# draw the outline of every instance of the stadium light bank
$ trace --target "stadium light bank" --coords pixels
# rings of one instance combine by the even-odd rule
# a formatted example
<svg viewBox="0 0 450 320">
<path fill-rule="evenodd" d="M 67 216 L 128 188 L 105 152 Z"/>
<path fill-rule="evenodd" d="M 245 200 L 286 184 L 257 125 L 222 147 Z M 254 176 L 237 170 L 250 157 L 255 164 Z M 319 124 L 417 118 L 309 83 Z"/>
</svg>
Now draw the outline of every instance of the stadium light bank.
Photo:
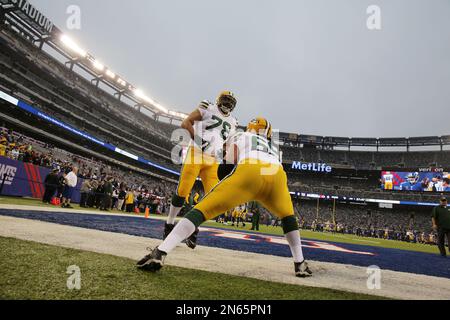
<svg viewBox="0 0 450 320">
<path fill-rule="evenodd" d="M 65 34 L 61 34 L 60 39 L 61 43 L 76 54 L 80 58 L 86 59 L 91 62 L 93 68 L 100 72 L 104 72 L 105 75 L 111 79 L 117 81 L 117 83 L 129 89 L 136 97 L 145 102 L 153 106 L 160 111 L 166 114 L 184 119 L 188 117 L 186 114 L 170 110 L 157 102 L 152 98 L 148 96 L 141 90 L 135 88 L 126 81 L 119 77 L 102 63 L 89 54 L 88 54 L 86 50 L 82 49 L 78 44 Z"/>
</svg>

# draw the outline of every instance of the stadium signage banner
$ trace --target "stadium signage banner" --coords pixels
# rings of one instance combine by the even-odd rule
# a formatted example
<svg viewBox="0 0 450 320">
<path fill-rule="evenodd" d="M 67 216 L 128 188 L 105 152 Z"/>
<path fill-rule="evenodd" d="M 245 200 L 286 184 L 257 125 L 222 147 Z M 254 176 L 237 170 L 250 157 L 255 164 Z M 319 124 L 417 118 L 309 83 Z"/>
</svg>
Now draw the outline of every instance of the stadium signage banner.
<svg viewBox="0 0 450 320">
<path fill-rule="evenodd" d="M 404 171 L 381 171 L 381 189 L 384 190 L 405 191 L 426 192 L 450 192 L 450 172 L 442 170 L 436 171 L 418 171 L 414 172 Z"/>
<path fill-rule="evenodd" d="M 5 181 L 2 191 L 2 195 L 25 197 L 29 197 L 33 198 L 42 199 L 45 191 L 45 186 L 44 181 L 46 176 L 50 173 L 50 169 L 19 161 L 0 156 L 0 168 L 1 180 L 2 182 L 5 174 L 7 175 Z M 73 202 L 78 203 L 80 199 L 80 187 L 82 183 L 82 179 L 78 179 L 77 187 L 73 194 L 72 198 Z"/>
<path fill-rule="evenodd" d="M 26 16 L 36 23 L 46 31 L 49 33 L 52 33 L 54 25 L 53 25 L 52 21 L 51 21 L 26 0 L 10 0 L 10 4 L 11 3 L 16 7 L 22 11 Z"/>
<path fill-rule="evenodd" d="M 132 154 L 126 151 L 116 147 L 115 150 L 116 152 L 121 154 L 132 159 L 137 160 L 138 160 L 138 156 Z"/>
<path fill-rule="evenodd" d="M 13 166 L 4 164 L 0 164 L 0 178 L 1 183 L 4 183 L 4 185 L 10 185 L 13 183 L 17 170 L 17 168 Z"/>
<path fill-rule="evenodd" d="M 433 167 L 429 167 L 427 168 L 419 168 L 419 172 L 444 172 L 444 168 L 437 168 Z"/>
<path fill-rule="evenodd" d="M 10 96 L 5 93 L 1 91 L 0 92 L 0 98 L 14 105 L 17 105 L 18 103 L 18 99 L 14 98 L 15 97 Z"/>
<path fill-rule="evenodd" d="M 324 163 L 305 163 L 294 161 L 292 164 L 292 169 L 303 171 L 320 172 L 331 173 L 332 171 L 332 167 Z"/>
</svg>

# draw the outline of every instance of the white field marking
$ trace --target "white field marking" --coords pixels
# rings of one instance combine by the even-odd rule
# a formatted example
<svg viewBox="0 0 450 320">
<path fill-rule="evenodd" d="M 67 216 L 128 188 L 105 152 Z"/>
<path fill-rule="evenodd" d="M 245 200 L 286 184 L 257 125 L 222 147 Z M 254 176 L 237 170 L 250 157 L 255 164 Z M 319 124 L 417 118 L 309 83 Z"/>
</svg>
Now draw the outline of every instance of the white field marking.
<svg viewBox="0 0 450 320">
<path fill-rule="evenodd" d="M 284 237 L 273 235 L 257 234 L 245 232 L 241 232 L 237 230 L 233 230 L 219 229 L 207 227 L 200 227 L 198 230 L 212 232 L 214 236 L 250 241 L 257 241 L 257 239 L 252 239 L 251 236 L 259 237 L 265 239 L 265 241 L 278 244 L 288 245 L 288 244 Z M 77 210 L 69 209 L 53 206 L 45 207 L 27 206 L 25 205 L 21 206 L 4 204 L 0 204 L 0 209 L 21 210 L 39 211 L 59 213 L 75 213 L 91 215 L 117 216 L 138 218 L 145 219 L 145 216 L 117 213 L 107 213 L 85 210 Z M 374 255 L 374 253 L 368 252 L 351 250 L 340 247 L 336 245 L 321 241 L 311 240 L 302 240 L 303 247 L 348 253 L 351 254 Z M 153 216 L 149 219 L 158 220 L 166 220 L 165 216 Z"/>
<path fill-rule="evenodd" d="M 241 276 L 274 282 L 328 288 L 339 290 L 370 294 L 399 299 L 450 299 L 450 279 L 437 277 L 386 270 L 382 270 L 382 285 L 380 290 L 368 290 L 367 285 L 367 267 L 313 261 L 309 261 L 314 277 L 304 279 L 296 278 L 293 271 L 293 264 L 290 258 L 282 257 L 200 246 L 193 251 L 185 246 L 179 246 L 165 259 L 168 265 L 226 274 Z M 100 231 L 12 217 L 0 216 L 0 236 L 10 237 L 64 247 L 118 256 L 137 260 L 147 253 L 145 247 L 159 245 L 161 240 L 132 236 L 124 234 Z M 162 277 L 167 272 L 162 269 Z"/>
<path fill-rule="evenodd" d="M 257 241 L 259 240 L 251 237 L 253 236 L 257 238 L 261 238 L 268 242 L 277 244 L 288 245 L 287 241 L 284 237 L 267 235 L 263 234 L 251 234 L 234 230 L 227 230 L 211 228 L 203 227 L 199 227 L 200 231 L 206 231 L 211 232 L 213 236 L 235 239 L 251 241 Z M 343 248 L 337 245 L 321 241 L 309 240 L 302 240 L 302 247 L 327 250 L 348 253 L 353 254 L 370 255 L 372 256 L 376 254 L 371 252 L 359 251 L 352 250 Z"/>
<path fill-rule="evenodd" d="M 59 213 L 74 213 L 91 215 L 110 216 L 132 217 L 134 218 L 147 219 L 141 215 L 124 213 L 108 212 L 96 211 L 90 210 L 74 209 L 70 209 L 62 208 L 59 206 L 55 206 L 51 205 L 47 206 L 23 205 L 5 204 L 1 203 L 2 199 L 0 197 L 0 209 L 4 209 L 26 211 L 37 211 Z M 163 215 L 157 216 L 154 215 L 149 217 L 150 220 L 160 220 L 165 221 L 168 217 Z M 252 233 L 246 233 L 249 234 L 253 234 L 259 236 L 263 236 L 266 234 Z M 372 240 L 354 239 L 352 240 L 365 241 L 369 242 Z M 319 240 L 303 240 L 306 241 L 313 241 L 318 243 L 322 242 Z M 347 239 L 349 239 L 340 235 L 333 235 L 336 237 L 341 237 Z M 215 230 L 229 230 L 227 229 L 218 229 L 212 228 Z M 176 220 L 180 220 L 182 218 L 176 218 Z M 229 229 L 231 233 L 234 229 Z M 376 244 L 381 244 L 378 242 L 373 242 Z M 276 238 L 276 235 L 272 236 Z M 205 227 L 201 227 L 200 230 L 203 228 Z M 220 226 L 217 227 L 220 228 Z"/>
</svg>

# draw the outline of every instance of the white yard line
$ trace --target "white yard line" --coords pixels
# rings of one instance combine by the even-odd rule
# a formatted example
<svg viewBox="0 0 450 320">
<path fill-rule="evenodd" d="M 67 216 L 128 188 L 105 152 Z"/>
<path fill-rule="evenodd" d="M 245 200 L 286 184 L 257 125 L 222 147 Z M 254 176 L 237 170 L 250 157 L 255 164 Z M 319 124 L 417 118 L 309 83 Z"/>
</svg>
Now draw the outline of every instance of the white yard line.
<svg viewBox="0 0 450 320">
<path fill-rule="evenodd" d="M 340 290 L 371 294 L 400 299 L 450 299 L 450 279 L 383 270 L 380 290 L 369 290 L 366 285 L 367 279 L 366 268 L 348 265 L 311 261 L 310 264 L 315 276 L 307 279 L 300 279 L 293 276 L 293 261 L 289 258 L 200 246 L 193 251 L 182 244 L 165 260 L 168 265 L 241 276 L 276 282 L 330 288 Z M 137 260 L 146 254 L 145 247 L 159 245 L 160 240 L 62 225 L 26 219 L 0 216 L 0 236 L 9 237 L 65 247 L 113 255 Z"/>
</svg>

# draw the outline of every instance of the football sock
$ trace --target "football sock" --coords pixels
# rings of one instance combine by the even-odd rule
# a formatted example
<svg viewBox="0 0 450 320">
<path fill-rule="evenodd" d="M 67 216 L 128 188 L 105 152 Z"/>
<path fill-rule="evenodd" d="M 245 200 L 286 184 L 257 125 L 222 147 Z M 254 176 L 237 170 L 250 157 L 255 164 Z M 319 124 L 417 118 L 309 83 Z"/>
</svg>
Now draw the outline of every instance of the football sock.
<svg viewBox="0 0 450 320">
<path fill-rule="evenodd" d="M 181 210 L 181 207 L 176 207 L 172 204 L 171 204 L 168 217 L 167 220 L 167 224 L 175 224 L 175 219 Z"/>
<path fill-rule="evenodd" d="M 184 218 L 179 222 L 178 222 L 173 230 L 166 239 L 158 248 L 161 252 L 162 251 L 166 253 L 170 253 L 176 246 L 195 232 L 196 228 L 194 224 L 189 220 Z"/>
<path fill-rule="evenodd" d="M 294 261 L 295 262 L 303 262 L 304 260 L 302 249 L 300 234 L 298 230 L 295 230 L 285 234 L 285 236 L 288 242 Z"/>
<path fill-rule="evenodd" d="M 185 198 L 178 195 L 179 194 L 174 194 L 172 198 L 171 204 L 167 221 L 167 224 L 175 224 L 175 219 L 181 210 L 182 206 L 183 207 L 185 200 Z"/>
</svg>

